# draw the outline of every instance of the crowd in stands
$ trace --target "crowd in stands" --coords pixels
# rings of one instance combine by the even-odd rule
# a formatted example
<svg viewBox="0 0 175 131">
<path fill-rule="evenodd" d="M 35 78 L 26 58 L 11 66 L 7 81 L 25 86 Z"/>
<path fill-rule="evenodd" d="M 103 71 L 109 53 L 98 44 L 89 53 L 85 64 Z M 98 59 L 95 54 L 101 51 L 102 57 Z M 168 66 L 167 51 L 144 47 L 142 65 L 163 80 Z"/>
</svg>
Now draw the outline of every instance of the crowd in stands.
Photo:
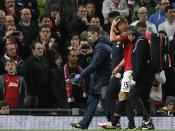
<svg viewBox="0 0 175 131">
<path fill-rule="evenodd" d="M 91 75 L 78 81 L 74 79 L 75 75 L 81 73 L 91 62 L 94 49 L 94 43 L 89 39 L 89 35 L 87 32 L 88 26 L 94 26 L 100 28 L 101 36 L 109 37 L 112 23 L 118 15 L 126 18 L 129 25 L 140 27 L 140 33 L 147 34 L 146 37 L 150 37 L 149 34 L 155 33 L 161 33 L 167 36 L 169 48 L 167 50 L 169 57 L 169 65 L 161 69 L 158 73 L 163 70 L 165 73 L 166 81 L 162 83 L 156 82 L 152 82 L 156 89 L 161 88 L 162 92 L 161 100 L 158 102 L 151 100 L 152 104 L 152 115 L 175 116 L 170 113 L 167 113 L 168 108 L 172 103 L 173 108 L 171 112 L 175 112 L 175 41 L 175 0 L 1 0 L 0 3 L 0 83 L 0 100 L 7 102 L 10 108 L 59 108 L 63 109 L 72 108 L 80 108 L 85 109 L 89 89 L 91 85 Z M 112 53 L 112 63 L 111 68 L 114 69 L 121 60 L 123 55 L 122 46 L 116 42 L 113 45 L 111 41 Z M 116 98 L 118 92 L 116 90 Z"/>
</svg>

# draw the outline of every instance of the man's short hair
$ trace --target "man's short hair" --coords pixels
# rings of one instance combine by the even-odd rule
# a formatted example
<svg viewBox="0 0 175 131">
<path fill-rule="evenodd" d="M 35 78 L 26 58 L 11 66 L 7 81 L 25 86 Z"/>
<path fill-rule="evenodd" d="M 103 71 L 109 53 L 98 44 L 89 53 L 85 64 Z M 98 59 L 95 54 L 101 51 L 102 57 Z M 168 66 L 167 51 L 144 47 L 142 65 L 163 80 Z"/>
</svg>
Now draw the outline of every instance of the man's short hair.
<svg viewBox="0 0 175 131">
<path fill-rule="evenodd" d="M 120 16 L 120 12 L 116 11 L 113 11 L 109 13 L 108 16 L 110 18 L 114 18 Z"/>
<path fill-rule="evenodd" d="M 146 22 L 141 22 L 141 21 L 137 23 L 136 26 L 137 29 L 141 27 L 142 28 L 147 28 Z"/>
<path fill-rule="evenodd" d="M 139 33 L 138 32 L 135 26 L 130 26 L 132 25 L 128 26 L 126 30 L 126 34 L 129 35 L 138 36 Z"/>
<path fill-rule="evenodd" d="M 37 43 L 43 44 L 39 41 L 33 41 L 30 47 L 31 47 L 32 50 L 34 50 L 36 46 L 36 44 L 39 44 Z"/>
<path fill-rule="evenodd" d="M 90 27 L 89 25 L 87 31 L 90 32 L 95 33 L 96 31 L 99 35 L 101 32 L 100 27 L 98 27 L 94 25 L 90 25 Z"/>
</svg>

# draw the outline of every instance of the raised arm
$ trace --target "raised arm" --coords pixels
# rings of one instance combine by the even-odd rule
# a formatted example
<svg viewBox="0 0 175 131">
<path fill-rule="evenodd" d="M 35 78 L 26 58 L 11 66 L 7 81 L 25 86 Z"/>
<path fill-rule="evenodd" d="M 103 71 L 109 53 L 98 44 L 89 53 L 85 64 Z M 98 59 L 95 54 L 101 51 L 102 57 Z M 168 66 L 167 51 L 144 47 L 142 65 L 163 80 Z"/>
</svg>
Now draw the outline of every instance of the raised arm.
<svg viewBox="0 0 175 131">
<path fill-rule="evenodd" d="M 118 32 L 116 28 L 116 26 L 120 20 L 120 19 L 116 21 L 116 19 L 114 19 L 111 26 L 110 35 L 110 42 L 115 42 L 120 40 L 120 35 L 116 35 L 117 31 Z"/>
</svg>

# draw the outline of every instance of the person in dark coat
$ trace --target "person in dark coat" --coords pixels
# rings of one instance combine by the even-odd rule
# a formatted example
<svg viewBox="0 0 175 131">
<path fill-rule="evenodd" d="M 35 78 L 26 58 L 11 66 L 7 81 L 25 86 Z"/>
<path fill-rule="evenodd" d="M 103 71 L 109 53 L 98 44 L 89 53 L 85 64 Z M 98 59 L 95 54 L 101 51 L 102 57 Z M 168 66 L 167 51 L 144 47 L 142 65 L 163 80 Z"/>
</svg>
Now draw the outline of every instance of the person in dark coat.
<svg viewBox="0 0 175 131">
<path fill-rule="evenodd" d="M 149 113 L 148 110 L 144 104 L 143 101 L 148 101 L 149 99 L 151 87 L 154 76 L 151 69 L 151 63 L 150 48 L 148 40 L 143 36 L 139 36 L 139 35 L 135 27 L 131 26 L 129 27 L 126 33 L 128 37 L 128 38 L 134 45 L 134 47 L 132 51 L 132 72 L 132 78 L 135 84 L 130 89 L 128 97 L 130 102 L 133 107 L 133 109 L 136 109 L 139 114 L 143 117 L 143 121 L 141 127 L 141 129 L 154 129 L 154 125 Z M 143 98 L 144 95 L 144 100 Z"/>
<path fill-rule="evenodd" d="M 93 44 L 93 48 L 94 48 L 91 62 L 80 74 L 76 74 L 74 78 L 76 80 L 86 77 L 89 75 L 91 75 L 90 84 L 89 93 L 87 101 L 87 105 L 86 110 L 84 114 L 83 118 L 80 122 L 76 123 L 71 123 L 72 127 L 84 129 L 87 129 L 95 113 L 96 108 L 99 101 L 100 99 L 104 111 L 105 113 L 106 108 L 104 99 L 102 93 L 103 88 L 108 86 L 110 78 L 111 78 L 111 68 L 112 66 L 111 61 L 111 57 L 112 49 L 110 44 L 106 37 L 102 36 L 101 37 L 100 29 L 99 27 L 93 26 L 89 26 L 88 31 L 87 29 L 89 39 Z"/>
<path fill-rule="evenodd" d="M 34 108 L 49 108 L 50 106 L 50 93 L 51 91 L 49 85 L 49 67 L 47 59 L 43 56 L 44 50 L 44 46 L 39 42 L 37 42 L 32 44 L 32 55 L 26 60 L 25 65 L 25 78 L 28 88 L 28 92 L 29 96 L 30 96 L 28 101 L 30 101 L 28 106 Z"/>
<path fill-rule="evenodd" d="M 73 19 L 71 20 L 67 26 L 67 28 L 69 35 L 73 33 L 76 33 L 77 31 L 78 35 L 82 33 L 81 32 L 85 31 L 88 25 L 87 13 L 87 9 L 84 5 L 80 5 L 78 8 L 76 14 L 78 15 Z"/>
<path fill-rule="evenodd" d="M 63 60 L 60 54 L 59 53 L 55 53 L 55 55 L 53 57 L 55 65 L 55 66 L 52 70 L 51 68 L 50 79 L 50 84 L 53 101 L 52 99 L 53 104 L 53 107 L 56 108 L 68 108 L 67 98 L 66 95 L 65 80 L 64 75 L 64 71 Z"/>
</svg>

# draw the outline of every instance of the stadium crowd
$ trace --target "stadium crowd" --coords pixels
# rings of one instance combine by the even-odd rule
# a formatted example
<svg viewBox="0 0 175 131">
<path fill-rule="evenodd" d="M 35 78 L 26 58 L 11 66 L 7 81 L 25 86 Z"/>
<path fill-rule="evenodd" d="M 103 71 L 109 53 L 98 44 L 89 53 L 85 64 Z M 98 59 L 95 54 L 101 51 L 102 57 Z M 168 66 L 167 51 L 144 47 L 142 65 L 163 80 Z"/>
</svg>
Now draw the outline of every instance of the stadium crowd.
<svg viewBox="0 0 175 131">
<path fill-rule="evenodd" d="M 102 123 L 98 124 L 104 128 L 120 127 L 119 120 L 125 109 L 128 115 L 129 125 L 131 129 L 135 128 L 133 117 L 135 115 L 141 115 L 148 125 L 142 125 L 142 128 L 148 128 L 152 129 L 154 125 L 150 116 L 175 116 L 175 18 L 175 0 L 0 0 L 0 99 L 9 105 L 10 108 L 35 108 L 40 109 L 57 108 L 66 109 L 77 108 L 86 109 L 83 120 L 78 123 L 73 123 L 72 126 L 78 128 L 88 128 L 90 122 L 98 106 L 104 112 L 109 122 L 105 124 Z"/>
</svg>

